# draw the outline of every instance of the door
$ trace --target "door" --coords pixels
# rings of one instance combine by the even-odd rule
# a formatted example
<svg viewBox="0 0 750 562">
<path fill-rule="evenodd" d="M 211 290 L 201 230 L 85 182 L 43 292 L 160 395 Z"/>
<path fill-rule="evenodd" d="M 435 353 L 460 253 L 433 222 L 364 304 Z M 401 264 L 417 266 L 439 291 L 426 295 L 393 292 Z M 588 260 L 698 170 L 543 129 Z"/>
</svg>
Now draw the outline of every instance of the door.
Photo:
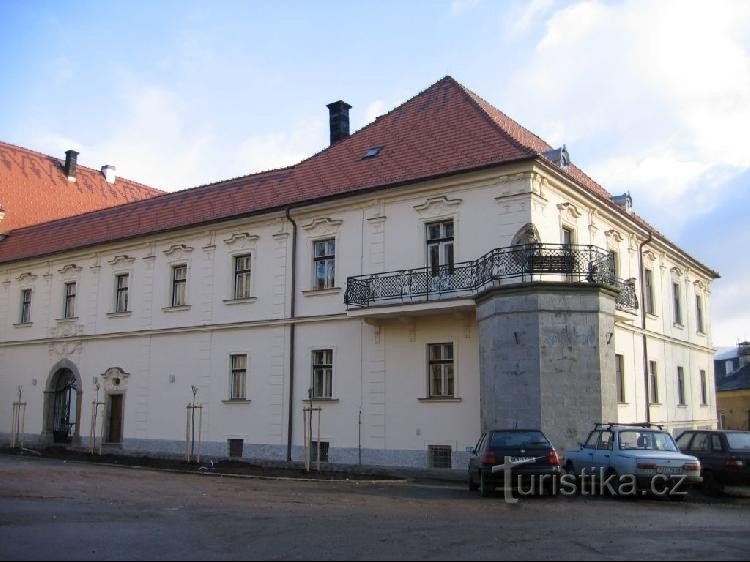
<svg viewBox="0 0 750 562">
<path fill-rule="evenodd" d="M 108 438 L 108 443 L 121 443 L 122 438 L 123 420 L 123 395 L 110 395 L 109 427 Z"/>
<path fill-rule="evenodd" d="M 592 474 L 597 477 L 605 478 L 612 464 L 612 457 L 614 445 L 614 434 L 610 431 L 602 431 L 600 438 L 597 444 L 597 448 L 594 454 L 592 465 Z"/>
</svg>

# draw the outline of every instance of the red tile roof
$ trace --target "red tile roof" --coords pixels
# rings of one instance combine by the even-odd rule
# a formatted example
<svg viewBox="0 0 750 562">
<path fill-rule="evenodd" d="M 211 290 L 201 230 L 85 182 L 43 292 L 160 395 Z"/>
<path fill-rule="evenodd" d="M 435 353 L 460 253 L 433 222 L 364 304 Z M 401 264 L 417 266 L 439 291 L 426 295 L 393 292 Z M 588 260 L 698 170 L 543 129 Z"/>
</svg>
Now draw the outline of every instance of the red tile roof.
<svg viewBox="0 0 750 562">
<path fill-rule="evenodd" d="M 391 187 L 421 180 L 533 158 L 542 159 L 551 146 L 451 78 L 445 77 L 408 101 L 342 141 L 289 168 L 241 177 L 164 195 L 114 208 L 69 218 L 12 232 L 0 245 L 0 263 L 7 262 L 197 225 L 270 211 L 290 206 L 373 189 Z M 619 211 L 607 191 L 572 164 L 565 173 L 584 188 Z M 378 157 L 363 160 L 368 148 L 383 146 Z"/>
<path fill-rule="evenodd" d="M 6 143 L 0 142 L 0 206 L 6 214 L 0 225 L 0 233 L 32 225 L 152 197 L 163 192 L 141 184 L 118 177 L 114 184 L 107 183 L 102 173 L 79 165 L 77 169 L 77 182 L 69 182 L 64 172 L 62 161 L 56 158 Z"/>
</svg>

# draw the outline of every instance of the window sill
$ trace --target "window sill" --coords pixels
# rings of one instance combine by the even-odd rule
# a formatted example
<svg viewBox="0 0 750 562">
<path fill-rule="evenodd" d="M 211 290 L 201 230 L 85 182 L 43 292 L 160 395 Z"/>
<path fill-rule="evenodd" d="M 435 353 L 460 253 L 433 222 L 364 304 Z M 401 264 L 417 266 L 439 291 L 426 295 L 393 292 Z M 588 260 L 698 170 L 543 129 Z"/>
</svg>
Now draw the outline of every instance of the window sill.
<svg viewBox="0 0 750 562">
<path fill-rule="evenodd" d="M 231 405 L 246 405 L 251 403 L 251 400 L 245 399 L 230 399 L 226 400 L 222 400 L 223 405 L 224 404 Z"/>
<path fill-rule="evenodd" d="M 312 402 L 316 404 L 325 403 L 338 403 L 340 399 L 336 398 L 313 398 L 312 400 L 308 399 L 303 400 L 302 402 L 306 404 L 310 404 Z"/>
<path fill-rule="evenodd" d="M 659 318 L 659 316 L 653 313 L 651 313 L 647 312 L 646 315 L 647 318 L 653 320 L 658 320 Z"/>
<path fill-rule="evenodd" d="M 191 305 L 182 305 L 178 306 L 166 307 L 162 308 L 162 311 L 166 313 L 180 312 L 187 311 L 191 310 Z"/>
<path fill-rule="evenodd" d="M 708 336 L 707 335 L 707 333 L 699 330 L 700 331 L 696 331 L 696 335 L 704 337 Z"/>
<path fill-rule="evenodd" d="M 630 406 L 630 403 L 628 402 L 623 402 L 619 401 L 617 402 L 618 406 Z"/>
<path fill-rule="evenodd" d="M 686 404 L 679 404 L 678 403 L 677 408 L 685 409 L 688 409 L 688 405 Z"/>
<path fill-rule="evenodd" d="M 73 323 L 79 320 L 79 318 L 77 317 L 70 317 L 68 318 L 56 319 L 57 324 Z"/>
<path fill-rule="evenodd" d="M 683 324 L 676 322 L 674 324 L 673 322 L 673 327 L 677 328 L 684 331 L 685 327 Z"/>
<path fill-rule="evenodd" d="M 245 298 L 229 299 L 222 301 L 226 305 L 242 305 L 255 303 L 257 301 L 257 297 L 249 297 Z"/>
<path fill-rule="evenodd" d="M 650 405 L 648 406 L 653 407 L 659 407 L 663 406 L 663 403 L 659 402 L 653 402 L 648 404 Z"/>
<path fill-rule="evenodd" d="M 418 401 L 424 403 L 458 403 L 462 402 L 462 398 L 458 397 L 427 397 L 423 398 L 419 398 Z"/>
<path fill-rule="evenodd" d="M 13 328 L 18 328 L 20 329 L 25 328 L 29 328 L 33 327 L 33 322 L 25 322 L 23 323 L 19 323 L 12 325 L 15 327 Z"/>
<path fill-rule="evenodd" d="M 127 311 L 123 312 L 116 312 L 106 313 L 107 318 L 122 318 L 132 316 L 132 311 Z"/>
<path fill-rule="evenodd" d="M 302 294 L 306 297 L 322 296 L 338 294 L 343 290 L 339 287 L 333 287 L 335 288 L 323 289 L 315 289 L 302 291 Z"/>
</svg>

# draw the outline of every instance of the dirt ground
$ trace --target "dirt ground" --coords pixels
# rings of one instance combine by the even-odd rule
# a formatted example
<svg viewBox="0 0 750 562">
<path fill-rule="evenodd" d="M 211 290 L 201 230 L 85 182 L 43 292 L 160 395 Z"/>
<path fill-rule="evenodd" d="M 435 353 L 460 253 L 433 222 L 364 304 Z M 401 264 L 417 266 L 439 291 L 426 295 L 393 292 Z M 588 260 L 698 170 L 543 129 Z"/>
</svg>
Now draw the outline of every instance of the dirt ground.
<svg viewBox="0 0 750 562">
<path fill-rule="evenodd" d="M 500 497 L 481 499 L 461 486 L 401 482 L 264 480 L 179 474 L 45 459 L 0 455 L 0 559 L 112 560 L 243 559 L 621 559 L 642 558 L 747 560 L 750 555 L 750 500 L 694 498 L 682 504 L 659 500 L 622 500 L 607 498 L 532 498 L 507 506 Z"/>
</svg>

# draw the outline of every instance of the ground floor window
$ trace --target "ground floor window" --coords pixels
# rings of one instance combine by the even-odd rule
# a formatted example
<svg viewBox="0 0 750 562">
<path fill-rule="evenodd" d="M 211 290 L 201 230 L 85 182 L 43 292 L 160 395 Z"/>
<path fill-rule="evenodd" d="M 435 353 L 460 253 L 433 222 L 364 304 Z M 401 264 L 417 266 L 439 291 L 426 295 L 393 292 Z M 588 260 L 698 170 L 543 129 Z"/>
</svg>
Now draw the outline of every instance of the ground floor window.
<svg viewBox="0 0 750 562">
<path fill-rule="evenodd" d="M 243 455 L 244 443 L 244 439 L 229 439 L 228 441 L 229 457 L 233 457 L 241 458 Z"/>
<path fill-rule="evenodd" d="M 230 400 L 246 400 L 247 359 L 247 355 L 231 355 L 230 393 Z"/>
<path fill-rule="evenodd" d="M 435 468 L 448 469 L 452 468 L 452 450 L 450 446 L 432 445 L 428 447 L 429 463 L 429 468 Z"/>
<path fill-rule="evenodd" d="M 312 368 L 313 372 L 312 389 L 312 399 L 329 399 L 333 398 L 332 385 L 333 359 L 333 350 L 328 349 L 316 350 L 312 352 Z"/>
<path fill-rule="evenodd" d="M 453 343 L 428 344 L 428 360 L 429 398 L 442 398 L 455 396 L 455 377 L 454 354 Z"/>
<path fill-rule="evenodd" d="M 328 462 L 329 458 L 329 442 L 320 441 L 320 462 Z M 312 462 L 314 463 L 318 461 L 318 441 L 311 441 L 311 453 L 310 457 Z"/>
</svg>

